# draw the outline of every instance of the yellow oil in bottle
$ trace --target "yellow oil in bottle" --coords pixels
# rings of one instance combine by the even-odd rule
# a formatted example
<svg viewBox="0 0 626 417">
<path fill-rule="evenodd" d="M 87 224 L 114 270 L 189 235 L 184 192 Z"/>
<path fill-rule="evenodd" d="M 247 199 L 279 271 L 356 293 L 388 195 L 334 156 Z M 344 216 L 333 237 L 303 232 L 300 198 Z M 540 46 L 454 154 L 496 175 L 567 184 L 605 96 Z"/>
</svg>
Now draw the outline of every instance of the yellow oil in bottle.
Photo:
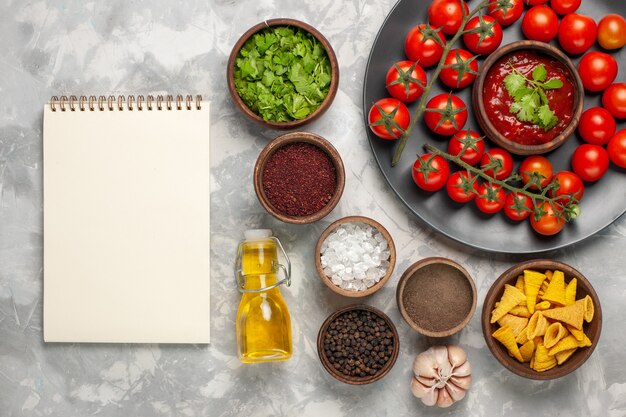
<svg viewBox="0 0 626 417">
<path fill-rule="evenodd" d="M 243 292 L 237 315 L 236 328 L 239 358 L 244 363 L 251 363 L 277 361 L 289 359 L 292 354 L 292 341 L 290 317 L 287 307 L 278 286 L 267 290 L 258 292 Z M 244 291 L 258 290 L 276 284 L 277 245 L 275 241 L 264 235 L 254 237 L 250 240 L 247 233 L 246 240 L 241 244 L 240 251 L 242 274 L 245 278 L 244 285 Z"/>
</svg>

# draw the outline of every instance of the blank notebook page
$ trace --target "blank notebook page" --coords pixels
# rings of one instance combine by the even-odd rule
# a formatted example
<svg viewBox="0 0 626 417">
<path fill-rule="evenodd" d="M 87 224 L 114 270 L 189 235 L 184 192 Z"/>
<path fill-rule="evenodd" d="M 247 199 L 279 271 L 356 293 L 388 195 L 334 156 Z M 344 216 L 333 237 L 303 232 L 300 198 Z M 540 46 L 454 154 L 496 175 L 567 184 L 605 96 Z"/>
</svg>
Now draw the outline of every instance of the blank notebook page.
<svg viewBox="0 0 626 417">
<path fill-rule="evenodd" d="M 44 341 L 51 342 L 205 343 L 209 343 L 210 288 L 209 243 L 209 102 L 202 102 L 201 108 L 162 110 L 114 109 L 75 111 L 44 108 Z"/>
</svg>

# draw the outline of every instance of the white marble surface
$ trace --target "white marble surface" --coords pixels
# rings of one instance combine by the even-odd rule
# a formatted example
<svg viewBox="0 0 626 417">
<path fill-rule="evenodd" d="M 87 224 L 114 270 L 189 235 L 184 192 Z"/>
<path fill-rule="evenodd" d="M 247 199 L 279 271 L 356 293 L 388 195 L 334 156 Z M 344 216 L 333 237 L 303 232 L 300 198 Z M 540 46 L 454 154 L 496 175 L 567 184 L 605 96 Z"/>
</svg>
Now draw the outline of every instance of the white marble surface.
<svg viewBox="0 0 626 417">
<path fill-rule="evenodd" d="M 466 347 L 474 367 L 474 385 L 464 401 L 446 410 L 427 409 L 409 393 L 410 367 L 414 356 L 434 342 L 413 333 L 402 320 L 395 304 L 395 286 L 402 271 L 415 260 L 434 255 L 447 256 L 463 264 L 475 278 L 479 295 L 478 313 L 491 282 L 514 262 L 530 258 L 488 254 L 470 249 L 437 235 L 415 219 L 388 188 L 376 166 L 365 138 L 361 112 L 362 84 L 367 56 L 378 28 L 393 5 L 394 0 L 307 0 L 296 2 L 274 0 L 146 1 L 51 1 L 0 0 L 0 309 L 0 416 L 206 416 L 338 416 L 361 415 L 384 416 L 424 415 L 453 416 L 626 416 L 626 334 L 623 327 L 626 314 L 626 217 L 580 245 L 547 254 L 580 269 L 594 284 L 605 312 L 602 336 L 594 354 L 579 371 L 553 382 L 536 382 L 516 377 L 497 363 L 485 346 L 477 313 L 467 328 L 450 340 Z M 42 105 L 52 94 L 135 94 L 143 92 L 201 93 L 213 102 L 212 111 L 212 344 L 208 346 L 43 344 L 42 336 Z M 311 226 L 293 226 L 279 223 L 265 213 L 255 197 L 250 176 L 257 154 L 277 132 L 258 128 L 245 120 L 232 104 L 225 87 L 225 65 L 232 45 L 247 28 L 264 19 L 287 16 L 307 21 L 325 34 L 338 54 L 341 73 L 340 90 L 329 112 L 306 129 L 332 140 L 346 162 L 347 184 L 342 200 L 329 217 Z M 377 219 L 389 229 L 399 249 L 397 269 L 386 287 L 365 301 L 387 312 L 399 328 L 402 350 L 393 371 L 378 383 L 362 387 L 345 386 L 328 376 L 317 360 L 316 335 L 324 317 L 350 301 L 333 295 L 316 276 L 312 257 L 315 240 L 329 222 L 346 215 L 363 214 Z M 235 355 L 234 321 L 239 298 L 231 270 L 237 242 L 244 229 L 270 226 L 281 239 L 293 258 L 293 287 L 283 291 L 292 314 L 295 354 L 287 363 L 241 366 Z"/>
</svg>

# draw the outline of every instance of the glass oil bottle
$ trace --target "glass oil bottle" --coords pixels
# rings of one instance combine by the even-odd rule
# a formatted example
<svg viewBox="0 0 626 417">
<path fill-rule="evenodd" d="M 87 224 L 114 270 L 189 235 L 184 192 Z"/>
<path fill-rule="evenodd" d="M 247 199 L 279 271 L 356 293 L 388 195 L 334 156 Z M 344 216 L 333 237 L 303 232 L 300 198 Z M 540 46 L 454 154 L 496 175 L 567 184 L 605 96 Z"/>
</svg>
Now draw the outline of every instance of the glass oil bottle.
<svg viewBox="0 0 626 417">
<path fill-rule="evenodd" d="M 288 360 L 292 354 L 292 339 L 290 315 L 279 288 L 281 284 L 290 285 L 291 264 L 288 257 L 278 239 L 272 236 L 272 231 L 265 229 L 245 231 L 243 240 L 238 245 L 235 273 L 239 290 L 242 294 L 236 321 L 236 330 L 239 359 L 244 363 L 252 363 Z M 287 266 L 280 264 L 278 260 L 278 248 L 286 260 Z"/>
</svg>

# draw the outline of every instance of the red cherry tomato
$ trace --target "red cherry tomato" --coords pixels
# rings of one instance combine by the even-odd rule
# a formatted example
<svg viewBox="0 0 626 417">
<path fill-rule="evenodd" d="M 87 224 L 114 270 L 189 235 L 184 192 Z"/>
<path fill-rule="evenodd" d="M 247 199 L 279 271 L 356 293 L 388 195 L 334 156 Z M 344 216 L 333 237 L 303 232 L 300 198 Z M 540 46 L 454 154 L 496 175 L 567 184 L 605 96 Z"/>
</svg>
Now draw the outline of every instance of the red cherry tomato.
<svg viewBox="0 0 626 417">
<path fill-rule="evenodd" d="M 368 115 L 368 120 L 370 128 L 374 134 L 383 139 L 397 139 L 402 135 L 408 126 L 410 121 L 410 115 L 406 106 L 400 101 L 394 98 L 384 98 L 377 101 L 371 108 Z"/>
<path fill-rule="evenodd" d="M 488 214 L 493 214 L 499 212 L 504 207 L 506 198 L 506 193 L 499 185 L 487 183 L 482 183 L 479 187 L 477 196 L 474 201 L 481 212 Z"/>
<path fill-rule="evenodd" d="M 599 180 L 607 171 L 609 164 L 609 159 L 608 152 L 602 147 L 598 145 L 586 144 L 581 144 L 574 152 L 572 158 L 572 166 L 573 170 L 583 181 L 592 182 Z"/>
<path fill-rule="evenodd" d="M 395 98 L 404 102 L 412 102 L 418 99 L 422 94 L 427 81 L 427 77 L 425 72 L 417 62 L 405 61 L 396 62 L 388 71 L 386 77 L 386 88 L 390 95 Z"/>
<path fill-rule="evenodd" d="M 558 183 L 558 188 L 550 193 L 552 197 L 563 197 L 556 200 L 561 204 L 566 204 L 573 198 L 579 201 L 582 199 L 584 192 L 584 184 L 580 177 L 572 172 L 568 171 L 562 171 L 554 175 L 553 180 Z"/>
<path fill-rule="evenodd" d="M 602 96 L 602 106 L 606 109 L 616 118 L 621 119 L 626 119 L 626 83 L 615 83 L 608 87 L 604 92 Z"/>
<path fill-rule="evenodd" d="M 444 62 L 444 66 L 440 73 L 440 79 L 445 85 L 451 88 L 463 88 L 471 84 L 475 79 L 478 73 L 478 63 L 475 56 L 463 49 L 455 49 L 449 52 Z"/>
<path fill-rule="evenodd" d="M 493 17 L 499 22 L 501 26 L 508 26 L 515 22 L 522 16 L 524 8 L 523 1 L 521 0 L 494 0 L 488 7 L 488 14 Z"/>
<path fill-rule="evenodd" d="M 454 201 L 460 203 L 466 203 L 474 199 L 478 193 L 478 182 L 476 181 L 476 177 L 470 174 L 466 171 L 457 171 L 450 176 L 446 185 L 446 190 L 449 197 Z"/>
<path fill-rule="evenodd" d="M 520 221 L 526 219 L 533 212 L 532 207 L 533 209 L 532 201 L 529 197 L 523 194 L 510 192 L 508 193 L 505 201 L 504 212 L 506 216 L 512 220 L 516 221 Z"/>
<path fill-rule="evenodd" d="M 560 23 L 558 33 L 558 40 L 563 50 L 570 54 L 577 55 L 585 52 L 593 45 L 596 40 L 597 32 L 597 26 L 595 21 L 591 17 L 574 13 L 565 16 Z"/>
<path fill-rule="evenodd" d="M 610 140 L 607 146 L 607 149 L 610 160 L 616 165 L 622 168 L 626 168 L 626 129 L 622 129 Z"/>
<path fill-rule="evenodd" d="M 534 6 L 526 12 L 522 21 L 522 29 L 524 36 L 528 39 L 546 42 L 550 42 L 558 34 L 558 19 L 556 14 L 550 7 L 539 5 L 541 6 Z"/>
<path fill-rule="evenodd" d="M 446 184 L 451 171 L 448 163 L 443 157 L 428 153 L 421 156 L 418 156 L 413 166 L 412 177 L 416 185 L 420 188 L 426 191 L 432 192 L 442 189 Z"/>
<path fill-rule="evenodd" d="M 601 107 L 592 107 L 583 112 L 578 127 L 578 131 L 584 141 L 591 144 L 603 145 L 607 144 L 614 135 L 616 130 L 616 122 L 615 120 L 609 111 Z"/>
<path fill-rule="evenodd" d="M 442 28 L 442 32 L 447 35 L 454 35 L 458 30 L 462 24 L 463 16 L 469 13 L 468 5 L 463 0 L 434 0 L 429 7 L 428 12 L 429 24 L 436 28 Z"/>
<path fill-rule="evenodd" d="M 548 2 L 548 0 L 524 0 L 525 4 L 532 6 L 542 5 Z"/>
<path fill-rule="evenodd" d="M 536 181 L 539 181 L 540 187 L 543 188 L 549 184 L 553 175 L 553 169 L 552 165 L 548 159 L 542 156 L 536 155 L 532 155 L 523 160 L 519 169 L 523 184 L 527 184 L 531 182 L 530 188 L 537 190 Z"/>
<path fill-rule="evenodd" d="M 592 92 L 598 92 L 607 88 L 616 78 L 618 71 L 618 66 L 617 62 L 613 56 L 602 52 L 592 51 L 583 56 L 578 65 L 578 71 L 585 89 Z"/>
<path fill-rule="evenodd" d="M 426 124 L 434 133 L 445 136 L 451 136 L 463 128 L 468 118 L 468 112 L 465 103 L 458 96 L 451 94 L 439 94 L 430 99 L 426 106 L 426 110 L 424 114 L 424 119 Z"/>
<path fill-rule="evenodd" d="M 618 49 L 622 47 L 626 44 L 626 20 L 623 16 L 615 14 L 609 14 L 601 19 L 598 25 L 598 42 L 602 48 L 609 50 Z"/>
<path fill-rule="evenodd" d="M 556 234 L 560 232 L 564 227 L 566 221 L 558 216 L 558 215 L 548 202 L 544 202 L 542 208 L 545 213 L 538 219 L 536 219 L 534 214 L 530 218 L 530 222 L 533 229 L 539 234 L 548 236 Z"/>
<path fill-rule="evenodd" d="M 445 38 L 441 31 L 437 30 L 426 24 L 421 24 L 412 28 L 407 35 L 405 39 L 404 49 L 407 57 L 412 61 L 416 61 L 424 68 L 432 66 L 438 63 L 441 58 L 446 42 Z"/>
<path fill-rule="evenodd" d="M 485 153 L 481 159 L 481 168 L 484 169 L 486 174 L 494 178 L 494 168 L 486 168 L 488 164 L 492 164 L 496 160 L 500 162 L 500 167 L 495 170 L 495 178 L 499 180 L 503 180 L 511 175 L 513 168 L 513 158 L 509 152 L 501 148 L 492 148 Z"/>
<path fill-rule="evenodd" d="M 575 12 L 579 7 L 581 3 L 581 0 L 551 0 L 550 3 L 551 8 L 559 15 L 566 15 Z"/>
<path fill-rule="evenodd" d="M 463 34 L 463 42 L 470 51 L 475 54 L 488 55 L 497 49 L 501 44 L 503 37 L 503 32 L 501 27 L 497 20 L 491 16 L 487 16 L 480 15 L 471 18 L 463 30 L 471 32 Z"/>
<path fill-rule="evenodd" d="M 456 133 L 450 140 L 448 144 L 448 153 L 457 156 L 462 153 L 460 159 L 469 164 L 475 166 L 481 159 L 485 150 L 485 143 L 482 137 L 476 132 L 469 130 L 463 130 Z"/>
</svg>

